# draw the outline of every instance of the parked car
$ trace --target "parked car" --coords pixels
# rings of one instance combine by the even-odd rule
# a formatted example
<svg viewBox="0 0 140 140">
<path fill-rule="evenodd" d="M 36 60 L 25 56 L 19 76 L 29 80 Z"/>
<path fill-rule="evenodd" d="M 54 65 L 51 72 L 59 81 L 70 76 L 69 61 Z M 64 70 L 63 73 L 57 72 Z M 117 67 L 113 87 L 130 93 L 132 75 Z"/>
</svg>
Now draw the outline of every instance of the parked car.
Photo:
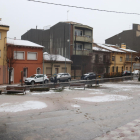
<svg viewBox="0 0 140 140">
<path fill-rule="evenodd" d="M 24 82 L 25 84 L 29 84 L 34 85 L 36 83 L 43 83 L 43 74 L 35 74 L 30 77 L 26 78 Z M 45 75 L 44 76 L 44 82 L 45 84 L 49 82 L 49 78 Z"/>
<path fill-rule="evenodd" d="M 139 75 L 139 70 L 135 70 L 131 73 L 134 75 Z"/>
<path fill-rule="evenodd" d="M 94 72 L 91 72 L 87 73 L 81 76 L 81 80 L 85 80 L 96 79 L 96 74 Z"/>
<path fill-rule="evenodd" d="M 68 73 L 58 73 L 56 76 L 57 83 L 58 82 L 65 81 L 69 81 L 67 82 L 71 81 L 71 75 Z M 52 76 L 50 79 L 51 82 L 54 82 L 55 78 L 55 76 Z"/>
<path fill-rule="evenodd" d="M 126 76 L 131 75 L 131 72 L 127 70 L 126 70 L 122 72 L 122 76 Z"/>
</svg>

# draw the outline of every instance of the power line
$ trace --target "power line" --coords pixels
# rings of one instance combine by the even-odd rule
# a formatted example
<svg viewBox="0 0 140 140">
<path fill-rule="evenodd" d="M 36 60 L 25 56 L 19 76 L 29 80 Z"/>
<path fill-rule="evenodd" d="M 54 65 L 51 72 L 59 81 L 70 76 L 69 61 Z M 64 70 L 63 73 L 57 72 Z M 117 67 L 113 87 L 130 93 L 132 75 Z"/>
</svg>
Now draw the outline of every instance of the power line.
<svg viewBox="0 0 140 140">
<path fill-rule="evenodd" d="M 35 2 L 48 4 L 53 5 L 61 6 L 66 7 L 79 8 L 80 9 L 91 10 L 104 12 L 108 12 L 122 14 L 129 14 L 136 15 L 140 15 L 139 13 L 135 13 L 121 12 L 115 11 L 103 10 L 90 8 L 84 7 L 75 6 L 69 5 L 60 4 L 54 3 L 45 2 L 41 1 L 29 0 L 27 1 L 30 1 Z"/>
</svg>

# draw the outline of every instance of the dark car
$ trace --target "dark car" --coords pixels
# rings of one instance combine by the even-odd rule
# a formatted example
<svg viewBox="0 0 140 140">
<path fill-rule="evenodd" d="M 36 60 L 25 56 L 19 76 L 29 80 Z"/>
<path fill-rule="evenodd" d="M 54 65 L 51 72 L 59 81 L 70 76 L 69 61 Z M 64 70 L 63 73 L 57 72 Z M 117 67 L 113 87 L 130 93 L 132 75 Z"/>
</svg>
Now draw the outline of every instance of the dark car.
<svg viewBox="0 0 140 140">
<path fill-rule="evenodd" d="M 91 72 L 87 73 L 81 76 L 81 80 L 85 80 L 96 79 L 96 74 L 94 72 Z"/>
<path fill-rule="evenodd" d="M 122 76 L 126 76 L 131 75 L 131 72 L 127 70 L 125 70 L 124 72 L 123 70 Z"/>
</svg>

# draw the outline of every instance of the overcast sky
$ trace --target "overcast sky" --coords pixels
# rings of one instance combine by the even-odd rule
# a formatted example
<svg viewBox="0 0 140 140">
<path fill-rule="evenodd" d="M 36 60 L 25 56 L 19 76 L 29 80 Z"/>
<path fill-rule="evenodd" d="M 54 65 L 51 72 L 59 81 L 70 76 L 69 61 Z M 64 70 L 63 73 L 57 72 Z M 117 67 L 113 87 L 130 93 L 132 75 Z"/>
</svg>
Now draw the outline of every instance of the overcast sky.
<svg viewBox="0 0 140 140">
<path fill-rule="evenodd" d="M 105 39 L 106 39 L 124 30 L 127 30 L 132 29 L 132 24 L 135 23 L 140 24 L 140 15 L 133 15 L 119 14 L 103 12 L 95 11 L 80 9 L 65 7 L 58 6 L 45 4 L 32 2 L 33 1 L 23 0 L 0 0 L 0 18 L 2 18 L 2 22 L 10 26 L 10 29 L 8 33 L 8 37 L 14 38 L 15 37 L 19 39 L 20 39 L 22 34 L 23 34 L 27 31 L 32 28 L 36 28 L 37 25 L 39 29 L 43 29 L 44 26 L 53 25 L 61 21 L 67 21 L 67 12 L 69 9 L 68 16 L 68 20 L 84 24 L 93 27 L 93 36 L 94 42 L 99 43 L 105 43 Z M 97 9 L 115 11 L 127 12 L 136 13 L 140 13 L 140 0 L 69 0 L 71 1 L 65 0 L 39 0 L 41 1 L 71 5 L 86 7 Z"/>
</svg>

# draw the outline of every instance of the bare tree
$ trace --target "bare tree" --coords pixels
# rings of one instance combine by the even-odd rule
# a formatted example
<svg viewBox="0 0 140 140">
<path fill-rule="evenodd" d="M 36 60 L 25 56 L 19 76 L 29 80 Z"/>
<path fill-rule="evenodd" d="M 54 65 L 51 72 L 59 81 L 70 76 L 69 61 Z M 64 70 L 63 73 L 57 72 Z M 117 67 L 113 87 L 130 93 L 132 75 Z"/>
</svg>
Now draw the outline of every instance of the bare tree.
<svg viewBox="0 0 140 140">
<path fill-rule="evenodd" d="M 15 64 L 17 54 L 16 51 L 13 46 L 10 46 L 10 47 L 7 52 L 7 61 L 9 72 L 9 84 L 11 84 L 11 76 L 13 68 L 14 62 Z M 14 52 L 14 50 L 15 50 L 15 51 Z"/>
</svg>

